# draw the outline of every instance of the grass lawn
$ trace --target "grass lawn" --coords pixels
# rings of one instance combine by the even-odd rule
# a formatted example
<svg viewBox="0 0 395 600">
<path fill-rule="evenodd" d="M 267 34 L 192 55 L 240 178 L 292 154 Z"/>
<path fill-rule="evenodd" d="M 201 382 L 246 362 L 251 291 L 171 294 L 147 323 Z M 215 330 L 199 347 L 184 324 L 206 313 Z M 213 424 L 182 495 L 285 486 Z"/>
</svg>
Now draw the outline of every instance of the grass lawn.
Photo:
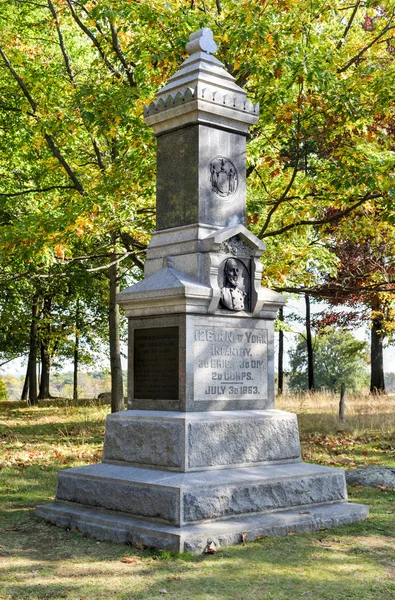
<svg viewBox="0 0 395 600">
<path fill-rule="evenodd" d="M 61 469 L 100 461 L 106 416 L 110 407 L 96 401 L 81 402 L 77 408 L 67 401 L 46 401 L 38 408 L 11 401 L 0 404 L 0 599 L 138 600 L 143 599 L 244 600 L 395 600 L 395 492 L 388 489 L 349 487 L 349 500 L 370 505 L 371 517 L 365 522 L 314 533 L 264 539 L 238 546 L 219 550 L 216 554 L 204 556 L 172 555 L 127 546 L 94 541 L 75 532 L 65 531 L 37 519 L 33 510 L 35 505 L 49 502 L 54 498 L 57 472 Z M 340 425 L 335 415 L 337 399 L 329 396 L 316 395 L 300 397 L 285 397 L 276 404 L 278 408 L 298 412 L 304 457 L 307 461 L 349 468 L 361 465 L 375 464 L 395 467 L 395 422 L 393 397 L 349 397 L 346 422 Z"/>
</svg>

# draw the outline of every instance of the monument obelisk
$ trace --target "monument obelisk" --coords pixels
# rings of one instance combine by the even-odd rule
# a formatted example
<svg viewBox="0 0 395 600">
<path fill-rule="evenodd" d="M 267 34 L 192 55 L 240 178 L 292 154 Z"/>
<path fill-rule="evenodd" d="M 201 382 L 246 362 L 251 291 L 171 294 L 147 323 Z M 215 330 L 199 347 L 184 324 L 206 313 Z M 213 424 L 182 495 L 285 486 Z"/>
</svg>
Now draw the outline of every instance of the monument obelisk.
<svg viewBox="0 0 395 600">
<path fill-rule="evenodd" d="M 37 507 L 37 514 L 52 522 L 103 539 L 178 551 L 202 552 L 209 545 L 231 545 L 263 535 L 281 535 L 291 531 L 308 531 L 367 518 L 368 507 L 348 503 L 343 470 L 302 463 L 296 415 L 274 409 L 273 324 L 279 307 L 285 303 L 282 296 L 261 286 L 261 261 L 264 244 L 245 227 L 246 211 L 245 154 L 248 128 L 258 120 L 258 106 L 253 106 L 234 79 L 213 55 L 217 47 L 208 28 L 193 33 L 186 48 L 189 56 L 144 113 L 157 138 L 157 229 L 148 248 L 143 280 L 118 295 L 129 321 L 128 410 L 108 416 L 102 464 L 64 470 L 59 475 L 55 504 Z"/>
</svg>

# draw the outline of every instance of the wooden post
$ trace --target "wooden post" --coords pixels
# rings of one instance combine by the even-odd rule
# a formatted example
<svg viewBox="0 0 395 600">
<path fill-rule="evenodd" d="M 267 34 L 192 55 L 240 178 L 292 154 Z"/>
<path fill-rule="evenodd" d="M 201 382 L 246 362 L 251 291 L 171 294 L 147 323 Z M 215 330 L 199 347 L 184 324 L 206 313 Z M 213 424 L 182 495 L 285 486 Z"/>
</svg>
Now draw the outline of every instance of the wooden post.
<svg viewBox="0 0 395 600">
<path fill-rule="evenodd" d="M 283 330 L 281 328 L 279 331 L 279 339 L 278 362 L 278 395 L 281 395 L 283 392 L 283 364 L 284 344 L 283 340 L 284 336 Z M 282 323 L 284 320 L 283 307 L 280 307 L 279 312 L 279 319 Z"/>
<path fill-rule="evenodd" d="M 345 393 L 346 387 L 344 382 L 342 382 L 341 385 L 340 397 L 339 406 L 339 417 L 340 421 L 345 421 Z"/>
</svg>

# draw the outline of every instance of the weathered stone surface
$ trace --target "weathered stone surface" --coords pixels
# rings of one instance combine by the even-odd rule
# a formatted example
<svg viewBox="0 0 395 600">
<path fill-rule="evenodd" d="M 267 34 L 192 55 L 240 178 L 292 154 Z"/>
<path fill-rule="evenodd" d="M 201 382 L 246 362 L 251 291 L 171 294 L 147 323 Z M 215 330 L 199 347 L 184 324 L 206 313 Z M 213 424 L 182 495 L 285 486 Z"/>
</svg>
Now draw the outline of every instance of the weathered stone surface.
<svg viewBox="0 0 395 600">
<path fill-rule="evenodd" d="M 182 470 L 183 463 L 183 451 L 185 444 L 185 434 L 183 423 L 174 419 L 159 420 L 151 417 L 132 418 L 130 414 L 143 411 L 125 411 L 110 416 L 107 420 L 103 457 L 103 461 L 119 461 L 148 466 Z"/>
<path fill-rule="evenodd" d="M 281 480 L 275 480 L 259 483 L 241 483 L 237 485 L 190 491 L 183 494 L 182 502 L 184 506 L 184 519 L 186 523 L 218 519 L 231 516 L 244 515 L 251 513 L 272 511 L 284 508 L 336 501 L 346 500 L 347 496 L 345 488 L 344 475 L 340 473 L 332 473 L 331 475 L 325 474 L 321 476 L 309 476 L 285 481 Z"/>
<path fill-rule="evenodd" d="M 174 473 L 149 469 L 103 464 L 77 468 L 63 471 L 59 474 L 57 500 L 77 503 L 85 506 L 124 512 L 137 517 L 148 518 L 180 526 L 184 524 L 226 518 L 233 516 L 336 501 L 348 499 L 343 470 L 300 463 L 239 469 L 188 473 Z"/>
<path fill-rule="evenodd" d="M 100 510 L 58 503 L 36 507 L 37 516 L 64 528 L 78 531 L 98 539 L 118 543 L 139 544 L 175 552 L 189 552 L 195 554 L 201 554 L 210 539 L 218 547 L 241 544 L 242 534 L 246 534 L 247 541 L 252 541 L 261 536 L 283 536 L 290 532 L 308 532 L 355 522 L 366 519 L 368 515 L 368 507 L 364 505 L 347 503 L 346 502 L 310 507 L 302 513 L 300 509 L 248 516 L 197 525 L 188 525 L 181 528 L 134 518 L 127 515 Z"/>
<path fill-rule="evenodd" d="M 272 462 L 293 462 L 300 461 L 300 446 L 296 415 L 277 410 L 259 411 L 215 411 L 193 413 L 129 410 L 107 416 L 103 462 L 127 463 L 132 465 L 182 471 L 258 466 Z"/>
<path fill-rule="evenodd" d="M 119 511 L 148 518 L 159 519 L 175 524 L 179 524 L 179 495 L 176 489 L 169 489 L 163 484 L 152 489 L 152 477 L 144 477 L 145 470 L 101 464 L 87 467 L 81 467 L 63 471 L 59 473 L 56 499 L 63 501 L 72 502 L 91 507 L 97 507 L 115 511 Z M 155 471 L 148 471 L 151 475 Z"/>
<path fill-rule="evenodd" d="M 250 466 L 254 464 L 275 461 L 300 460 L 300 444 L 296 416 L 278 411 L 245 411 L 244 415 L 232 418 L 224 418 L 213 421 L 204 418 L 196 422 L 188 422 L 188 468 L 193 469 L 223 466 Z"/>
<path fill-rule="evenodd" d="M 395 468 L 376 466 L 369 466 L 367 467 L 363 467 L 353 470 L 347 471 L 346 474 L 347 483 L 354 484 L 360 484 L 367 487 L 371 487 L 384 486 L 389 488 L 395 490 Z"/>
<path fill-rule="evenodd" d="M 245 224 L 246 217 L 245 208 L 245 162 L 246 142 L 244 136 L 219 130 L 201 125 L 192 125 L 181 130 L 165 134 L 158 138 L 157 171 L 157 229 L 161 230 L 199 223 L 225 227 L 239 223 Z M 215 198 L 212 190 L 210 176 L 210 165 L 217 155 L 221 155 L 232 160 L 238 175 L 238 186 L 228 198 Z"/>
</svg>

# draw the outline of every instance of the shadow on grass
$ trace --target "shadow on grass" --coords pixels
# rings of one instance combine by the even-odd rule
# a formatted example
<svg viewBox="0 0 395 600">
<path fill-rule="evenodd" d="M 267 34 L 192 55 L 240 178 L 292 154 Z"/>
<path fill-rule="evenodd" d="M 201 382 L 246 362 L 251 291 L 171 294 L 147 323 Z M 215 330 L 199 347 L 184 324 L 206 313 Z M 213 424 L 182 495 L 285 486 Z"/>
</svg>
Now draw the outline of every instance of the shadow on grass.
<svg viewBox="0 0 395 600">
<path fill-rule="evenodd" d="M 166 589 L 166 597 L 175 599 L 236 600 L 292 600 L 309 598 L 313 600 L 392 600 L 395 588 L 386 577 L 385 564 L 389 556 L 388 547 L 376 546 L 374 557 L 369 550 L 357 552 L 351 536 L 361 535 L 360 524 L 331 530 L 330 535 L 326 532 L 281 538 L 270 538 L 240 546 L 225 549 L 212 556 L 200 557 L 182 556 L 178 559 L 155 560 L 146 555 L 134 568 L 120 562 L 123 555 L 138 556 L 134 548 L 106 543 L 99 544 L 76 534 L 62 532 L 56 528 L 50 528 L 53 535 L 48 536 L 40 526 L 33 527 L 34 542 L 40 546 L 47 539 L 45 555 L 39 554 L 39 548 L 28 547 L 28 540 L 13 554 L 16 559 L 30 560 L 27 566 L 10 565 L 3 572 L 3 577 L 10 582 L 6 589 L 9 598 L 90 598 L 143 599 L 163 598 Z M 39 581 L 29 579 L 32 569 Z M 65 554 L 65 545 L 69 548 L 70 555 Z"/>
</svg>

